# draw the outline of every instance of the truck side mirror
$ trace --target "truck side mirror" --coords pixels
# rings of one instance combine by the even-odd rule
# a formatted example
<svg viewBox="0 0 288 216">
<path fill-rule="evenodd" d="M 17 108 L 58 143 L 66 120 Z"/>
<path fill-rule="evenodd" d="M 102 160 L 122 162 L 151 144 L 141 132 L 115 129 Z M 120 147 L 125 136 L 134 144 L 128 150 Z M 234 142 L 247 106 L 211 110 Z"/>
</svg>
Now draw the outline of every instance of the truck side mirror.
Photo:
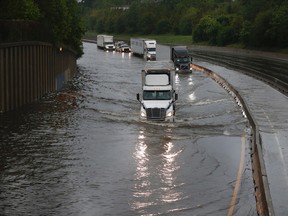
<svg viewBox="0 0 288 216">
<path fill-rule="evenodd" d="M 138 101 L 140 101 L 140 96 L 138 92 L 136 95 Z"/>
<path fill-rule="evenodd" d="M 175 94 L 175 101 L 178 100 L 178 94 Z"/>
</svg>

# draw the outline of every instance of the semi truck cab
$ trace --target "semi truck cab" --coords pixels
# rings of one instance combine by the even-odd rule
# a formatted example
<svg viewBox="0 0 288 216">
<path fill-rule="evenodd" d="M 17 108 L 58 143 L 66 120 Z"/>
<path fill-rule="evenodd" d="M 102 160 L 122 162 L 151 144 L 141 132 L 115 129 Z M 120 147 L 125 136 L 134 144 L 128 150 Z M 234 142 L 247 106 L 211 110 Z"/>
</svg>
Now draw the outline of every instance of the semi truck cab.
<svg viewBox="0 0 288 216">
<path fill-rule="evenodd" d="M 175 47 L 171 47 L 171 60 L 173 61 L 175 68 L 176 72 L 189 72 L 191 73 L 193 69 L 192 68 L 192 58 L 189 54 L 186 46 L 173 46 Z"/>
<path fill-rule="evenodd" d="M 156 40 L 151 39 L 139 38 L 130 38 L 130 42 L 131 50 L 134 55 L 137 55 L 142 57 L 146 60 L 156 61 Z"/>
<path fill-rule="evenodd" d="M 175 91 L 175 75 L 174 66 L 172 61 L 153 61 L 151 62 L 147 62 L 142 72 L 142 95 L 138 93 L 137 98 L 141 105 L 140 112 L 140 117 L 142 120 L 161 121 L 173 121 L 175 114 L 175 101 L 179 98 Z"/>
<path fill-rule="evenodd" d="M 147 60 L 156 60 L 156 41 L 154 40 L 145 40 L 144 56 L 146 59 Z"/>
</svg>

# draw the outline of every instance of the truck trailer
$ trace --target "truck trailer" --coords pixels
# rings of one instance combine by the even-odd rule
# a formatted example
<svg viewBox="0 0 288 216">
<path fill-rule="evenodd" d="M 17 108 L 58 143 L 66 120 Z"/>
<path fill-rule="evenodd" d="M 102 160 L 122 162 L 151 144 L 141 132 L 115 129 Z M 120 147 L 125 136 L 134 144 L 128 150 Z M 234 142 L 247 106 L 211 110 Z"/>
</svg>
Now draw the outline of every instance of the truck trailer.
<svg viewBox="0 0 288 216">
<path fill-rule="evenodd" d="M 174 121 L 175 111 L 175 102 L 178 98 L 175 89 L 175 72 L 174 65 L 172 61 L 168 60 L 169 61 L 148 61 L 145 65 L 141 72 L 142 80 L 142 94 L 137 93 L 137 100 L 141 103 L 140 113 L 140 117 L 142 120 L 159 121 Z"/>
<path fill-rule="evenodd" d="M 115 50 L 115 44 L 114 46 L 113 36 L 109 35 L 97 35 L 97 47 L 106 51 L 111 51 Z"/>
<path fill-rule="evenodd" d="M 171 49 L 170 57 L 174 64 L 176 72 L 192 72 L 192 57 L 189 55 L 188 50 L 186 46 L 172 46 Z"/>
<path fill-rule="evenodd" d="M 156 40 L 151 39 L 137 38 L 130 38 L 130 44 L 131 50 L 134 55 L 142 56 L 147 60 L 156 60 Z"/>
</svg>

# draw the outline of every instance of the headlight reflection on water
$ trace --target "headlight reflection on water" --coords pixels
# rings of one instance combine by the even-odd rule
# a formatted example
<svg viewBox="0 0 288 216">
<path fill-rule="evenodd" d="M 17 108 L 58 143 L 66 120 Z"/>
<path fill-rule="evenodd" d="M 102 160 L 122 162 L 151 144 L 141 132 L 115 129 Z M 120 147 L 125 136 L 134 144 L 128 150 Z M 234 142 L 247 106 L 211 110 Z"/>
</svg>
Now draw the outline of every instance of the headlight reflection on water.
<svg viewBox="0 0 288 216">
<path fill-rule="evenodd" d="M 159 214 L 159 207 L 169 203 L 176 202 L 183 199 L 183 192 L 178 191 L 178 187 L 182 183 L 177 181 L 177 172 L 180 168 L 176 161 L 177 156 L 182 152 L 180 151 L 175 151 L 175 147 L 172 141 L 172 129 L 168 128 L 163 132 L 162 130 L 159 134 L 149 133 L 149 134 L 144 130 L 139 131 L 138 141 L 135 147 L 134 158 L 136 163 L 135 182 L 133 190 L 133 200 L 131 203 L 132 210 L 147 214 Z M 164 208 L 173 208 L 169 205 Z"/>
</svg>

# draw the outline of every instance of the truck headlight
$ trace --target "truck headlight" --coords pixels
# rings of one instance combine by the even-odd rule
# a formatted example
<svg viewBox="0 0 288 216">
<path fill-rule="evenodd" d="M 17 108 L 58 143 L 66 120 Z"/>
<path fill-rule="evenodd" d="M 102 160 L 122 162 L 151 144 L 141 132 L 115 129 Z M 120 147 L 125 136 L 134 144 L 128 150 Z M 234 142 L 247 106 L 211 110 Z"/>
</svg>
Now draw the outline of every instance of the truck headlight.
<svg viewBox="0 0 288 216">
<path fill-rule="evenodd" d="M 171 117 L 173 115 L 173 111 L 170 111 L 166 113 L 166 117 Z"/>
<path fill-rule="evenodd" d="M 146 117 L 146 112 L 145 111 L 141 111 L 140 115 L 142 116 L 140 117 Z"/>
</svg>

